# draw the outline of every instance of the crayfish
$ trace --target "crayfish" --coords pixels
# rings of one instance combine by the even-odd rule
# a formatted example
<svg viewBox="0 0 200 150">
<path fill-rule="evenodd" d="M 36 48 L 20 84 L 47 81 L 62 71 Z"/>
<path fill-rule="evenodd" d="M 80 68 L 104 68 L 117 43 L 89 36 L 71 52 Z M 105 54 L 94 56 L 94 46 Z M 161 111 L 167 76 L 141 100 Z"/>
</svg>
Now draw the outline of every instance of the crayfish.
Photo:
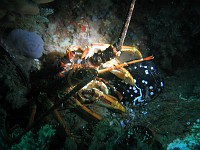
<svg viewBox="0 0 200 150">
<path fill-rule="evenodd" d="M 125 83 L 134 86 L 135 82 L 134 78 L 128 70 L 123 67 L 134 64 L 140 62 L 153 59 L 153 56 L 151 56 L 144 58 L 139 50 L 134 47 L 130 46 L 123 46 L 123 45 L 131 18 L 135 3 L 135 0 L 132 0 L 127 17 L 125 21 L 124 26 L 122 29 L 120 37 L 118 42 L 114 45 L 110 44 L 92 44 L 83 48 L 79 46 L 73 46 L 69 47 L 66 53 L 66 63 L 62 62 L 61 66 L 63 69 L 58 75 L 67 79 L 68 85 L 65 90 L 66 93 L 70 92 L 76 84 L 78 80 L 78 82 L 84 80 L 83 70 L 90 70 L 91 68 L 96 70 L 97 74 L 96 78 L 87 84 L 80 90 L 69 99 L 75 102 L 76 106 L 83 110 L 98 120 L 101 120 L 101 116 L 97 114 L 88 108 L 82 103 L 90 102 L 92 101 L 102 106 L 105 106 L 112 109 L 125 113 L 127 111 L 124 107 L 120 102 L 122 99 L 122 94 L 113 86 L 103 78 L 99 78 L 101 74 L 105 74 L 106 72 L 110 72 L 116 76 Z M 133 60 L 120 62 L 119 58 L 122 52 L 130 52 L 134 54 L 139 59 Z M 115 93 L 114 96 L 110 93 Z"/>
<path fill-rule="evenodd" d="M 134 47 L 128 46 L 122 46 L 122 51 L 117 51 L 113 45 L 105 44 L 93 44 L 90 46 L 88 46 L 84 49 L 78 46 L 72 46 L 71 49 L 66 52 L 66 63 L 61 62 L 61 66 L 63 69 L 58 75 L 58 76 L 66 78 L 68 85 L 65 90 L 66 94 L 67 93 L 72 90 L 75 85 L 77 81 L 80 81 L 84 79 L 83 71 L 94 69 L 97 71 L 97 75 L 95 79 L 90 82 L 74 95 L 70 99 L 75 102 L 76 106 L 85 111 L 96 119 L 101 121 L 101 116 L 97 114 L 88 108 L 82 103 L 86 103 L 93 102 L 99 105 L 125 113 L 126 111 L 124 107 L 120 102 L 122 96 L 120 92 L 115 89 L 115 87 L 110 84 L 105 79 L 98 77 L 107 72 L 111 72 L 113 74 L 125 83 L 134 86 L 134 79 L 129 71 L 126 69 L 124 67 L 135 63 L 153 59 L 153 56 L 148 56 L 150 57 L 143 58 L 140 51 Z M 136 54 L 136 58 L 140 59 L 124 62 L 120 62 L 119 58 L 121 52 L 130 52 Z M 117 97 L 111 96 L 113 95 L 109 94 L 114 92 Z"/>
</svg>

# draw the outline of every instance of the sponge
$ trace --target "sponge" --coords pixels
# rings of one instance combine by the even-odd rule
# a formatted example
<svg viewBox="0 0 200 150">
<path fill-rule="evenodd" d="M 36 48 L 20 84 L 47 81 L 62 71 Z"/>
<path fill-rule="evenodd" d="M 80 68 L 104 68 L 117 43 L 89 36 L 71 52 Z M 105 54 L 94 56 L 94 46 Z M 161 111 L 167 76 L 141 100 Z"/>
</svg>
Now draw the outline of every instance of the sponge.
<svg viewBox="0 0 200 150">
<path fill-rule="evenodd" d="M 18 29 L 14 29 L 9 33 L 8 38 L 9 43 L 11 43 L 11 45 L 15 50 L 17 52 L 14 52 L 24 56 L 35 59 L 38 58 L 40 58 L 42 56 L 44 43 L 43 38 L 42 40 L 41 36 L 34 32 L 30 32 L 26 30 Z"/>
</svg>

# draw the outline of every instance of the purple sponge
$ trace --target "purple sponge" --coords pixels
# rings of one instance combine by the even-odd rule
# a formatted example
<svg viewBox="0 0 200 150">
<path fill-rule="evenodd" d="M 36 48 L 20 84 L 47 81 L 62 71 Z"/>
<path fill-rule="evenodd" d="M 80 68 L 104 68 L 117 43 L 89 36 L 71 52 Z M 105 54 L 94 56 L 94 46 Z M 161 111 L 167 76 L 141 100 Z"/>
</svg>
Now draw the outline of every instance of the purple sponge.
<svg viewBox="0 0 200 150">
<path fill-rule="evenodd" d="M 11 31 L 8 37 L 9 43 L 10 41 L 12 45 L 19 53 L 19 54 L 23 55 L 27 57 L 34 58 L 38 58 L 42 56 L 44 42 L 40 35 L 34 32 L 30 32 L 25 30 L 20 29 L 16 29 L 12 31 Z"/>
</svg>

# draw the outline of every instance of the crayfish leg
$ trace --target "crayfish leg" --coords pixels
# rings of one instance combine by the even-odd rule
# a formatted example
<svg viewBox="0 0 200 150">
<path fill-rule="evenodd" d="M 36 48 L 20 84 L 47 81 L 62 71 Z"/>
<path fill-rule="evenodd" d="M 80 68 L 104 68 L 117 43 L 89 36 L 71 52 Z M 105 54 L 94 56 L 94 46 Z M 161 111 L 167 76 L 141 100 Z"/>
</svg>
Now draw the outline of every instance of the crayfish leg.
<svg viewBox="0 0 200 150">
<path fill-rule="evenodd" d="M 120 52 L 119 50 L 120 54 L 118 58 L 120 62 L 120 63 L 127 62 L 132 60 L 136 60 L 144 58 L 143 57 L 142 53 L 135 47 L 133 46 L 122 46 L 122 48 Z"/>
<path fill-rule="evenodd" d="M 122 67 L 121 68 L 112 70 L 110 72 L 116 76 L 121 79 L 126 83 L 131 85 L 134 86 L 134 80 L 132 76 L 129 71 Z"/>
<path fill-rule="evenodd" d="M 82 110 L 86 112 L 88 114 L 94 118 L 98 120 L 101 120 L 103 118 L 101 116 L 94 112 L 90 109 L 88 108 L 75 98 L 73 97 L 72 99 L 74 100 L 77 106 L 78 107 Z"/>
</svg>

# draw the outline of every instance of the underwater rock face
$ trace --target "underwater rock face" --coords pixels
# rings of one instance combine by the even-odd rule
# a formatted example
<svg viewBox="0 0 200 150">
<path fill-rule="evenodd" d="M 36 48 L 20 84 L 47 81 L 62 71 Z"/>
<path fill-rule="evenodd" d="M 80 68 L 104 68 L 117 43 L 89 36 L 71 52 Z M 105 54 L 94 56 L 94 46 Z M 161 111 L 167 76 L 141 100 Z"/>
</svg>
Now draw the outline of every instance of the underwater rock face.
<svg viewBox="0 0 200 150">
<path fill-rule="evenodd" d="M 34 32 L 30 32 L 25 30 L 20 29 L 16 29 L 12 31 L 11 32 L 8 36 L 8 40 L 11 44 L 15 50 L 19 52 L 19 54 L 23 55 L 27 57 L 33 58 L 33 59 L 41 57 L 43 52 L 43 48 L 44 42 L 40 35 Z"/>
</svg>

